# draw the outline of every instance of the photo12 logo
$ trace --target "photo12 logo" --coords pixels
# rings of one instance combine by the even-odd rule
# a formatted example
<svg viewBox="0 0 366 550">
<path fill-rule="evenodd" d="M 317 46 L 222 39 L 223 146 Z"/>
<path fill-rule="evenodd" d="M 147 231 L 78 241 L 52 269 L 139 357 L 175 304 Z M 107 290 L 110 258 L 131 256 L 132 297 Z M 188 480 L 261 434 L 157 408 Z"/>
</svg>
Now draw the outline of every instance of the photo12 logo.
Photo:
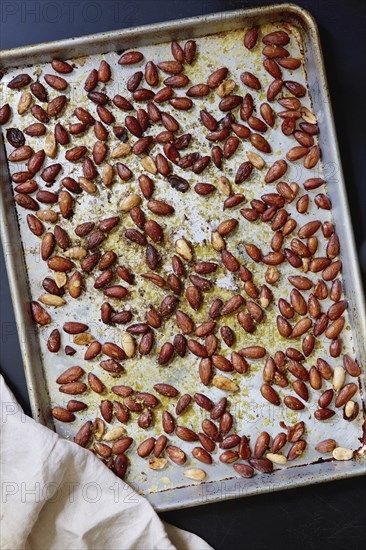
<svg viewBox="0 0 366 550">
<path fill-rule="evenodd" d="M 124 2 L 118 1 L 86 1 L 82 0 L 78 1 L 66 0 L 62 2 L 50 1 L 38 1 L 24 0 L 22 1 L 4 1 L 0 3 L 0 14 L 2 24 L 11 24 L 17 22 L 23 24 L 36 24 L 43 23 L 48 24 L 63 23 L 68 25 L 76 23 L 79 26 L 81 22 L 88 23 L 102 23 L 103 19 L 108 20 L 119 21 L 123 27 L 131 26 L 137 23 L 137 17 L 139 13 L 139 3 L 131 1 Z"/>
<path fill-rule="evenodd" d="M 127 484 L 119 482 L 115 482 L 111 487 L 94 481 L 83 483 L 68 481 L 67 480 L 60 484 L 51 481 L 46 483 L 34 482 L 18 482 L 6 481 L 1 484 L 1 502 L 5 504 L 14 500 L 17 502 L 27 503 L 32 502 L 39 503 L 45 501 L 49 503 L 54 503 L 60 501 L 64 501 L 68 503 L 74 503 L 81 500 L 88 504 L 94 504 L 113 500 L 114 503 L 136 504 L 139 500 L 138 495 Z"/>
</svg>

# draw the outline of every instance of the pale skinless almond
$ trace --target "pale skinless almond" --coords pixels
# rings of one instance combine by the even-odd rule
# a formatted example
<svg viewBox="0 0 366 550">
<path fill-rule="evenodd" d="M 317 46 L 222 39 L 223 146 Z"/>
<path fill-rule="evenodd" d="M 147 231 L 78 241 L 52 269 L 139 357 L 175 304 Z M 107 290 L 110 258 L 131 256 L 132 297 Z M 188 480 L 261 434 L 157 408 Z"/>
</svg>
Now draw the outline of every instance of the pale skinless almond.
<svg viewBox="0 0 366 550">
<path fill-rule="evenodd" d="M 122 158 L 123 158 L 129 155 L 131 151 L 131 146 L 127 143 L 120 143 L 111 153 L 111 158 L 115 159 Z"/>
<path fill-rule="evenodd" d="M 150 173 L 154 175 L 157 174 L 157 169 L 156 164 L 153 158 L 149 156 L 146 156 L 141 159 L 141 164 L 144 169 Z"/>
<path fill-rule="evenodd" d="M 248 159 L 254 167 L 260 170 L 262 170 L 265 166 L 265 162 L 263 158 L 259 155 L 256 153 L 249 151 L 247 153 L 247 157 Z"/>
<path fill-rule="evenodd" d="M 46 156 L 52 159 L 56 157 L 57 153 L 57 143 L 53 132 L 52 132 L 47 135 L 45 142 L 44 148 Z"/>
<path fill-rule="evenodd" d="M 88 333 L 79 333 L 81 334 L 76 334 L 73 339 L 73 343 L 77 345 L 87 345 L 95 341 L 96 340 L 94 336 L 92 334 Z"/>
<path fill-rule="evenodd" d="M 104 422 L 101 418 L 97 417 L 94 422 L 94 438 L 98 440 L 99 441 L 101 440 L 105 430 L 105 424 Z"/>
<path fill-rule="evenodd" d="M 352 417 L 352 416 L 354 413 L 356 407 L 356 403 L 354 401 L 350 400 L 345 404 L 344 411 L 344 415 L 348 418 Z"/>
<path fill-rule="evenodd" d="M 216 387 L 223 390 L 228 391 L 235 392 L 239 390 L 239 386 L 234 382 L 230 379 L 222 375 L 215 375 L 212 380 L 212 384 Z"/>
<path fill-rule="evenodd" d="M 228 179 L 224 176 L 220 176 L 218 186 L 220 190 L 223 194 L 227 196 L 231 196 L 232 195 L 232 191 L 230 183 Z"/>
<path fill-rule="evenodd" d="M 62 272 L 59 272 L 55 271 L 54 273 L 54 277 L 57 287 L 60 288 L 66 285 L 67 281 L 67 278 L 66 273 Z"/>
<path fill-rule="evenodd" d="M 25 114 L 29 108 L 32 102 L 32 95 L 28 92 L 23 92 L 20 97 L 17 108 L 18 114 L 21 115 Z"/>
<path fill-rule="evenodd" d="M 302 264 L 301 271 L 305 273 L 309 271 L 310 258 L 303 258 L 302 260 Z"/>
<path fill-rule="evenodd" d="M 354 454 L 352 450 L 347 448 L 341 447 L 336 447 L 332 452 L 333 458 L 336 460 L 340 461 L 344 461 L 352 459 Z"/>
<path fill-rule="evenodd" d="M 130 358 L 134 356 L 136 347 L 135 342 L 131 334 L 127 332 L 122 335 L 121 344 L 122 348 L 128 357 Z"/>
<path fill-rule="evenodd" d="M 131 210 L 133 208 L 137 206 L 141 203 L 141 197 L 136 194 L 132 193 L 126 197 L 120 204 L 120 210 L 127 212 Z"/>
<path fill-rule="evenodd" d="M 154 458 L 150 458 L 148 462 L 149 468 L 153 470 L 160 470 L 164 469 L 168 462 L 167 459 L 163 458 L 152 457 Z"/>
<path fill-rule="evenodd" d="M 299 109 L 300 112 L 302 117 L 305 122 L 307 122 L 311 124 L 316 124 L 317 122 L 317 120 L 315 116 L 307 107 L 303 106 L 302 105 Z"/>
<path fill-rule="evenodd" d="M 107 186 L 111 185 L 113 180 L 114 174 L 113 168 L 111 165 L 107 164 L 103 167 L 101 175 L 102 179 L 102 180 L 105 186 Z"/>
<path fill-rule="evenodd" d="M 266 456 L 267 460 L 268 459 L 275 464 L 277 464 L 282 465 L 287 463 L 287 459 L 284 455 L 277 453 L 267 453 Z"/>
<path fill-rule="evenodd" d="M 193 260 L 193 257 L 191 245 L 183 238 L 179 238 L 175 243 L 175 249 L 178 255 L 182 257 L 184 259 L 189 262 Z"/>
<path fill-rule="evenodd" d="M 221 98 L 223 98 L 231 94 L 231 92 L 235 89 L 236 85 L 236 84 L 233 80 L 229 79 L 222 82 L 218 87 L 216 91 L 217 95 Z"/>
<path fill-rule="evenodd" d="M 344 368 L 340 366 L 336 366 L 334 369 L 332 382 L 333 388 L 337 391 L 341 390 L 344 384 L 346 375 L 346 372 Z"/>
<path fill-rule="evenodd" d="M 103 437 L 103 441 L 114 441 L 121 438 L 126 432 L 126 430 L 121 426 L 117 426 L 115 427 L 110 429 L 106 431 Z"/>
<path fill-rule="evenodd" d="M 269 266 L 266 272 L 265 273 L 265 278 L 267 283 L 273 285 L 278 282 L 278 281 L 280 277 L 280 273 L 276 266 Z"/>
<path fill-rule="evenodd" d="M 197 468 L 191 468 L 185 471 L 184 470 L 184 475 L 188 478 L 197 481 L 201 481 L 205 479 L 206 477 L 206 473 L 204 470 Z"/>
<path fill-rule="evenodd" d="M 96 193 L 97 189 L 96 185 L 91 181 L 86 178 L 81 176 L 81 177 L 78 178 L 78 181 L 80 185 L 85 192 L 89 194 L 93 194 Z"/>
<path fill-rule="evenodd" d="M 73 247 L 63 252 L 64 256 L 68 258 L 73 259 L 80 260 L 86 257 L 87 253 L 86 249 L 82 247 Z"/>
<path fill-rule="evenodd" d="M 211 243 L 213 248 L 217 251 L 221 251 L 225 250 L 226 246 L 225 242 L 222 236 L 217 232 L 212 232 L 211 237 Z"/>
<path fill-rule="evenodd" d="M 65 305 L 65 300 L 61 297 L 53 294 L 49 294 L 47 293 L 40 296 L 39 299 L 40 302 L 46 305 L 51 306 L 59 307 Z"/>
</svg>

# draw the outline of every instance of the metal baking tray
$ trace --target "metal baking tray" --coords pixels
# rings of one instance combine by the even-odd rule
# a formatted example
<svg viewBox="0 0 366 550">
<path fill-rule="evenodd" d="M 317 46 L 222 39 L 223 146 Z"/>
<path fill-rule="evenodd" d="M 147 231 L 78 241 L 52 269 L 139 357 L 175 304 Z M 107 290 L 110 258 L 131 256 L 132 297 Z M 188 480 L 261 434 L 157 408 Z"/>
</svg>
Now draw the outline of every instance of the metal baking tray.
<svg viewBox="0 0 366 550">
<path fill-rule="evenodd" d="M 82 64 L 87 69 L 90 56 L 101 54 L 110 55 L 116 61 L 116 51 L 133 48 L 138 48 L 148 52 L 150 48 L 167 47 L 171 39 L 184 40 L 191 38 L 201 39 L 207 55 L 215 56 L 214 41 L 222 48 L 225 42 L 226 66 L 239 54 L 230 41 L 231 32 L 238 38 L 245 28 L 254 25 L 286 24 L 297 38 L 300 54 L 304 55 L 306 71 L 303 75 L 311 97 L 311 106 L 318 120 L 322 153 L 322 167 L 317 175 L 324 173 L 328 184 L 327 191 L 333 203 L 332 215 L 340 238 L 345 295 L 349 301 L 348 320 L 350 328 L 344 350 L 357 357 L 362 365 L 365 361 L 365 338 L 366 330 L 364 302 L 349 213 L 320 44 L 316 23 L 309 13 L 292 3 L 228 12 L 65 40 L 3 51 L 0 57 L 0 67 L 5 79 L 12 69 L 26 66 L 35 68 L 57 57 L 66 59 L 85 58 Z M 146 496 L 156 509 L 160 511 L 333 480 L 366 473 L 366 460 L 359 440 L 362 436 L 362 413 L 357 421 L 346 426 L 338 421 L 317 424 L 317 430 L 309 433 L 312 443 L 339 434 L 339 445 L 358 447 L 357 458 L 348 462 L 318 461 L 319 455 L 308 453 L 305 460 L 293 463 L 285 469 L 278 469 L 272 475 L 260 474 L 250 479 L 233 478 L 233 469 L 219 464 L 214 474 L 206 468 L 209 474 L 206 483 L 191 484 L 182 474 L 182 468 L 175 467 L 178 474 L 170 470 L 147 480 L 142 459 L 137 459 L 135 476 L 131 481 L 132 486 Z M 51 366 L 53 379 L 67 367 L 80 361 L 75 359 L 51 357 L 51 364 L 44 353 L 46 334 L 35 330 L 29 309 L 29 301 L 40 293 L 39 282 L 43 273 L 35 240 L 24 225 L 24 212 L 15 211 L 4 148 L 0 147 L 0 166 L 2 183 L 0 197 L 1 233 L 30 399 L 34 418 L 53 429 L 55 424 L 49 414 L 50 402 L 55 402 L 55 389 L 51 382 Z M 258 415 L 258 388 L 253 387 L 252 400 L 234 404 L 247 406 L 245 414 L 239 415 L 247 433 L 257 433 L 255 422 Z M 277 434 L 279 420 L 294 422 L 302 417 L 278 418 L 271 408 L 265 411 L 261 407 L 260 412 L 270 433 Z M 71 437 L 70 427 L 58 424 L 57 431 L 66 437 Z M 267 334 L 269 348 L 277 344 L 275 335 Z M 287 174 L 289 181 L 298 177 L 300 182 L 306 179 L 302 174 Z M 249 189 L 244 189 L 245 195 L 251 198 Z M 237 67 L 244 69 L 236 57 Z M 207 181 L 207 174 L 203 174 L 202 181 Z M 216 57 L 212 70 L 218 66 Z M 244 345 L 252 343 L 249 336 Z M 201 420 L 197 415 L 192 422 Z M 201 81 L 198 74 L 194 82 Z M 217 56 L 223 53 L 217 48 Z M 269 163 L 275 159 L 271 155 Z M 210 43 L 213 47 L 210 55 Z M 254 378 L 256 370 L 253 364 Z"/>
</svg>

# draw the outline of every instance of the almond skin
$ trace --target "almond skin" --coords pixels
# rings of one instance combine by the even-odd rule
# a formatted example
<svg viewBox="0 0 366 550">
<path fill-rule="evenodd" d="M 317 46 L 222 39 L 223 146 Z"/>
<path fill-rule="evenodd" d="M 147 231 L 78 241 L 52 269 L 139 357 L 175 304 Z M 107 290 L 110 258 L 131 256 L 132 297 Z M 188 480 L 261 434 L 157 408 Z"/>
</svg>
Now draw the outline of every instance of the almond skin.
<svg viewBox="0 0 366 550">
<path fill-rule="evenodd" d="M 271 461 L 266 458 L 262 458 L 256 459 L 258 458 L 253 458 L 249 460 L 250 465 L 255 469 L 263 473 L 269 473 L 273 471 L 273 465 Z"/>
<path fill-rule="evenodd" d="M 244 478 L 249 478 L 253 477 L 254 473 L 254 469 L 250 466 L 246 464 L 234 464 L 233 467 L 237 474 Z"/>
<path fill-rule="evenodd" d="M 258 26 L 254 26 L 247 30 L 244 36 L 244 45 L 247 49 L 252 50 L 255 46 L 257 42 L 258 38 L 258 30 L 259 30 Z"/>
<path fill-rule="evenodd" d="M 166 452 L 170 460 L 179 465 L 183 465 L 186 461 L 187 458 L 185 453 L 182 450 L 175 446 L 171 445 L 170 445 L 166 447 Z"/>
<path fill-rule="evenodd" d="M 280 399 L 276 391 L 271 386 L 267 384 L 263 384 L 261 387 L 261 393 L 264 398 L 268 401 L 274 405 L 279 405 L 280 403 Z"/>
<path fill-rule="evenodd" d="M 217 88 L 226 77 L 228 73 L 228 69 L 225 67 L 221 67 L 223 68 L 218 69 L 212 73 L 211 74 L 207 79 L 207 84 L 208 84 L 210 88 Z"/>
<path fill-rule="evenodd" d="M 55 407 L 51 409 L 51 413 L 54 418 L 59 421 L 64 422 L 73 422 L 75 419 L 75 415 L 70 411 L 61 407 Z"/>
<path fill-rule="evenodd" d="M 63 326 L 63 329 L 66 333 L 71 334 L 79 334 L 88 330 L 88 325 L 78 322 L 65 322 Z"/>
<path fill-rule="evenodd" d="M 87 387 L 85 383 L 78 381 L 76 382 L 70 382 L 60 385 L 59 390 L 60 392 L 71 395 L 78 395 L 84 393 L 87 389 Z"/>
<path fill-rule="evenodd" d="M 343 358 L 343 363 L 345 368 L 350 376 L 354 377 L 358 377 L 360 375 L 361 371 L 360 367 L 359 366 L 354 359 L 352 359 L 349 355 L 345 354 Z"/>
<path fill-rule="evenodd" d="M 191 396 L 188 394 L 183 394 L 179 399 L 176 406 L 176 414 L 179 415 L 185 412 L 185 411 L 189 406 L 192 400 Z"/>
<path fill-rule="evenodd" d="M 358 389 L 356 384 L 352 383 L 348 383 L 350 384 L 345 385 L 339 392 L 336 398 L 335 405 L 337 408 L 341 407 L 351 400 L 352 398 L 356 393 Z"/>
<path fill-rule="evenodd" d="M 162 395 L 172 398 L 177 396 L 179 392 L 176 388 L 168 384 L 162 383 L 160 384 L 155 384 L 154 387 L 155 390 Z"/>
<path fill-rule="evenodd" d="M 323 421 L 327 420 L 335 415 L 335 411 L 332 410 L 327 408 L 321 408 L 323 409 L 319 409 L 314 412 L 314 416 L 317 420 L 322 421 Z"/>
<path fill-rule="evenodd" d="M 200 447 L 196 447 L 192 449 L 192 454 L 195 459 L 205 464 L 212 464 L 212 458 L 210 454 L 204 448 Z"/>
<path fill-rule="evenodd" d="M 140 457 L 144 458 L 148 456 L 153 450 L 156 442 L 155 438 L 151 437 L 141 442 L 137 449 L 137 453 Z"/>
<path fill-rule="evenodd" d="M 74 438 L 74 442 L 81 446 L 82 447 L 86 447 L 91 436 L 92 435 L 93 425 L 91 421 L 87 421 L 80 429 L 77 433 Z"/>
<path fill-rule="evenodd" d="M 332 452 L 336 447 L 337 445 L 335 440 L 333 439 L 327 439 L 318 443 L 315 448 L 317 451 L 323 454 Z"/>
<path fill-rule="evenodd" d="M 31 308 L 34 321 L 38 324 L 42 326 L 49 324 L 51 322 L 51 318 L 49 314 L 47 312 L 38 302 L 34 301 L 31 304 Z"/>
<path fill-rule="evenodd" d="M 85 373 L 84 369 L 78 366 L 73 366 L 75 367 L 70 367 L 65 371 L 56 379 L 56 383 L 59 384 L 64 384 L 66 383 L 78 381 Z"/>
</svg>

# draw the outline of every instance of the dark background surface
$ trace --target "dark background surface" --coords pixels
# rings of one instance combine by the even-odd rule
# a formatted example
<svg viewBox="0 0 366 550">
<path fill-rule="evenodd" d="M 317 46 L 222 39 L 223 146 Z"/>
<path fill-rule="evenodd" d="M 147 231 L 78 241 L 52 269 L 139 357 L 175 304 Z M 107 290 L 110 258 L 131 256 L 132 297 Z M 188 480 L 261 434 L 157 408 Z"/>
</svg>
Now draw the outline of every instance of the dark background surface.
<svg viewBox="0 0 366 550">
<path fill-rule="evenodd" d="M 340 548 L 364 549 L 366 542 L 366 478 L 355 478 L 337 482 L 304 488 L 165 513 L 162 519 L 203 536 L 215 549 L 243 548 L 254 550 L 286 548 L 307 549 Z M 366 231 L 365 134 L 366 113 L 365 31 L 366 2 L 362 0 L 298 0 L 298 4 L 312 12 L 318 22 L 333 106 L 352 219 L 364 282 L 366 278 Z M 1 49 L 173 19 L 221 11 L 269 4 L 269 1 L 221 0 L 36 0 L 1 0 L 0 5 L 0 45 Z M 25 410 L 30 412 L 18 341 L 3 257 L 1 253 L 0 276 L 0 327 L 1 333 L 0 366 L 6 380 Z"/>
</svg>

